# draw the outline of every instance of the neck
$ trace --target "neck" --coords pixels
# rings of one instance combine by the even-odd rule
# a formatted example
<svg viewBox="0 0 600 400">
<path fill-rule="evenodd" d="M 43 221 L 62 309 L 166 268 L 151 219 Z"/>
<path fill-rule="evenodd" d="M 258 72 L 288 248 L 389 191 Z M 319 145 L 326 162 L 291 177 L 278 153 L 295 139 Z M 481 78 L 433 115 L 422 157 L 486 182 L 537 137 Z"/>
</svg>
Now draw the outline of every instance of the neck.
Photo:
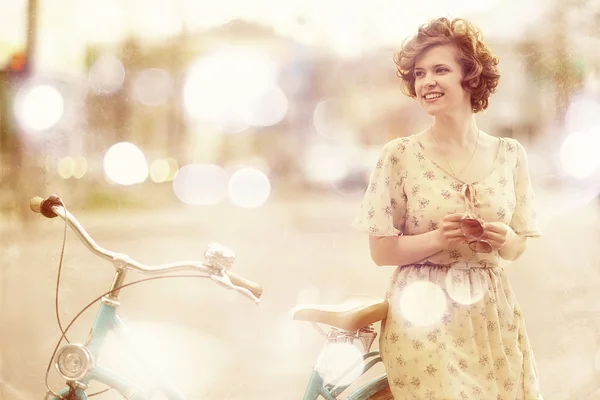
<svg viewBox="0 0 600 400">
<path fill-rule="evenodd" d="M 436 138 L 439 142 L 444 142 L 449 145 L 461 147 L 467 147 L 476 141 L 479 133 L 479 129 L 476 124 L 475 119 L 472 113 L 465 116 L 459 116 L 455 115 L 451 116 L 437 116 L 432 128 Z"/>
</svg>

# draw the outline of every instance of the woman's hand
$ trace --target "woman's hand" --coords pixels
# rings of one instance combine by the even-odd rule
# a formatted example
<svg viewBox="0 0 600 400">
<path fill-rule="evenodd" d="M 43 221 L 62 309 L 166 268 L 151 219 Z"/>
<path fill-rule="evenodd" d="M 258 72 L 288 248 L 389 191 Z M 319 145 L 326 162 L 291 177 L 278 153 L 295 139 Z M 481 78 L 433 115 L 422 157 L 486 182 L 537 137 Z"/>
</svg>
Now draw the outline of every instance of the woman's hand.
<svg viewBox="0 0 600 400">
<path fill-rule="evenodd" d="M 460 227 L 460 222 L 464 215 L 463 213 L 457 213 L 455 214 L 449 214 L 445 216 L 442 220 L 438 229 L 439 237 L 442 248 L 446 249 L 451 246 L 455 246 L 456 245 L 464 242 L 466 238 Z"/>
<path fill-rule="evenodd" d="M 512 230 L 509 226 L 502 222 L 488 222 L 483 224 L 483 230 L 484 230 L 482 238 L 490 243 L 494 252 L 502 249 L 508 240 L 510 234 L 514 232 Z"/>
</svg>

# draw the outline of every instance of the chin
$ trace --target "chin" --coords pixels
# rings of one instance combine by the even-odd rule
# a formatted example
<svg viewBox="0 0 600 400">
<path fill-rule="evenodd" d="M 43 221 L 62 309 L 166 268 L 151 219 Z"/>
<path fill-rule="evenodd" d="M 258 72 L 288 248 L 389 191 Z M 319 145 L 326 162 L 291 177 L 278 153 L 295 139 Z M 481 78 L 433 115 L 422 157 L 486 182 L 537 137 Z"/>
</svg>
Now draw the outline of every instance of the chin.
<svg viewBox="0 0 600 400">
<path fill-rule="evenodd" d="M 432 116 L 436 116 L 442 114 L 443 114 L 443 109 L 439 107 L 423 106 L 425 107 L 422 107 L 426 113 Z"/>
</svg>

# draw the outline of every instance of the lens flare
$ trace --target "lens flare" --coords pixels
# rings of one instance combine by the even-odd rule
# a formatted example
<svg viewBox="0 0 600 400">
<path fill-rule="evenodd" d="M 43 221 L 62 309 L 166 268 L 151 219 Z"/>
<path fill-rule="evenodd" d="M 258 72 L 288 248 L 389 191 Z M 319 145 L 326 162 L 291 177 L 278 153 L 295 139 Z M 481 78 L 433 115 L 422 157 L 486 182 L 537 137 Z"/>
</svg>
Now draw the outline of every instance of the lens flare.
<svg viewBox="0 0 600 400">
<path fill-rule="evenodd" d="M 86 158 L 82 156 L 77 156 L 73 158 L 74 162 L 74 166 L 72 176 L 77 179 L 81 179 L 87 173 L 88 167 Z"/>
<path fill-rule="evenodd" d="M 59 174 L 63 179 L 67 179 L 73 176 L 74 174 L 75 166 L 75 162 L 73 158 L 68 156 L 63 158 L 59 161 L 57 168 L 57 170 Z"/>
<path fill-rule="evenodd" d="M 278 68 L 274 61 L 265 53 L 247 48 L 226 46 L 212 51 L 191 66 L 183 90 L 183 104 L 189 118 L 216 124 L 224 131 L 233 133 L 242 132 L 252 124 L 267 126 L 279 122 L 287 111 L 287 99 L 281 90 L 276 87 Z M 239 60 L 244 60 L 244 67 L 240 68 Z"/>
<path fill-rule="evenodd" d="M 26 87 L 19 92 L 15 100 L 14 109 L 17 120 L 19 124 L 23 129 L 33 131 L 41 131 L 50 129 L 58 123 L 62 117 L 64 112 L 64 99 L 60 91 L 51 85 L 44 84 Z"/>
<path fill-rule="evenodd" d="M 561 146 L 560 151 L 560 158 L 562 166 L 565 172 L 576 179 L 585 179 L 591 176 L 600 165 L 600 159 L 597 154 L 600 144 L 600 136 L 595 128 L 587 132 L 579 132 L 573 133 L 566 137 Z"/>
<path fill-rule="evenodd" d="M 364 363 L 362 360 L 362 353 L 355 345 L 348 343 L 328 343 L 320 355 L 316 365 L 316 369 L 319 373 L 326 384 L 330 383 L 338 385 L 348 385 L 352 383 L 361 376 Z"/>
<path fill-rule="evenodd" d="M 257 93 L 249 99 L 246 112 L 245 119 L 249 124 L 256 126 L 270 126 L 275 125 L 281 121 L 286 115 L 288 108 L 288 100 L 285 94 L 279 87 L 272 86 L 262 91 Z"/>
<path fill-rule="evenodd" d="M 192 205 L 215 205 L 221 202 L 227 197 L 229 176 L 223 168 L 217 165 L 211 164 L 191 164 L 182 167 L 178 172 L 173 181 L 173 190 L 177 198 L 184 203 Z"/>
<path fill-rule="evenodd" d="M 88 74 L 88 79 L 90 88 L 97 93 L 105 95 L 114 93 L 122 87 L 125 79 L 125 69 L 121 61 L 113 55 L 105 55 L 98 58 L 91 67 Z"/>
<path fill-rule="evenodd" d="M 445 283 L 446 292 L 451 299 L 460 304 L 465 305 L 472 305 L 480 301 L 484 295 L 484 285 L 482 276 L 476 271 L 472 271 L 465 269 L 460 269 L 450 268 L 446 274 Z"/>
<path fill-rule="evenodd" d="M 150 170 L 150 176 L 152 180 L 157 183 L 161 183 L 167 181 L 170 175 L 170 167 L 168 162 L 164 159 L 158 159 L 151 163 Z"/>
<path fill-rule="evenodd" d="M 121 142 L 112 146 L 106 153 L 104 157 L 104 170 L 106 178 L 109 182 L 124 186 L 127 186 L 143 182 L 148 178 L 148 165 L 144 153 L 135 144 L 128 142 Z"/>
<path fill-rule="evenodd" d="M 150 106 L 156 106 L 164 104 L 167 102 L 171 95 L 173 90 L 173 82 L 172 78 L 168 72 L 164 70 L 155 68 L 149 68 L 138 73 L 135 77 L 132 84 L 133 95 L 136 100 L 143 104 Z"/>
<path fill-rule="evenodd" d="M 400 309 L 405 318 L 412 323 L 419 326 L 428 326 L 440 321 L 446 310 L 446 298 L 442 289 L 437 285 L 428 281 L 418 281 L 407 286 L 400 296 Z"/>
<path fill-rule="evenodd" d="M 229 182 L 229 196 L 231 201 L 236 205 L 243 208 L 256 208 L 261 206 L 266 202 L 270 195 L 271 191 L 271 185 L 267 176 L 256 168 L 243 168 L 233 173 Z"/>
<path fill-rule="evenodd" d="M 234 360 L 234 354 L 224 341 L 188 327 L 162 321 L 160 323 L 149 321 L 128 321 L 127 336 L 117 335 L 109 335 L 98 362 L 110 366 L 116 366 L 118 372 L 145 387 L 151 387 L 159 379 L 167 379 L 183 391 L 189 393 L 200 390 L 206 390 L 209 383 L 218 380 L 231 367 Z M 198 380 L 198 374 L 202 375 L 203 379 Z M 140 358 L 136 357 L 137 354 L 144 355 Z"/>
</svg>

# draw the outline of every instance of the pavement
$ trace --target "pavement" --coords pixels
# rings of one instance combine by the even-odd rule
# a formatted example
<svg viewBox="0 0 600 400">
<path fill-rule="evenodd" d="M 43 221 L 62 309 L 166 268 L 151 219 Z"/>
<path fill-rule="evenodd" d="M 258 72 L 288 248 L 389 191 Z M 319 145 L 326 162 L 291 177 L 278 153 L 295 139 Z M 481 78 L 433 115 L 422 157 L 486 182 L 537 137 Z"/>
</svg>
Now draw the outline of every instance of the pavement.
<svg viewBox="0 0 600 400">
<path fill-rule="evenodd" d="M 324 340 L 309 324 L 290 320 L 289 309 L 300 303 L 337 303 L 350 294 L 383 295 L 393 268 L 375 266 L 369 258 L 366 236 L 349 228 L 360 199 L 356 196 L 312 194 L 272 198 L 261 209 L 241 209 L 228 204 L 211 207 L 172 205 L 156 209 L 101 211 L 96 212 L 71 210 L 100 246 L 127 254 L 140 262 L 156 264 L 179 260 L 201 259 L 205 246 L 213 240 L 233 249 L 238 257 L 233 271 L 262 285 L 265 293 L 259 306 L 238 294 L 224 289 L 207 280 L 187 279 L 156 280 L 136 285 L 122 291 L 120 313 L 138 342 L 166 376 L 170 377 L 190 399 L 300 399 Z M 600 398 L 600 288 L 600 202 L 548 191 L 540 194 L 543 237 L 531 241 L 524 256 L 507 267 L 507 273 L 524 312 L 541 379 L 545 400 L 591 400 Z M 62 220 L 36 216 L 25 226 L 9 218 L 0 223 L 2 243 L 2 275 L 0 279 L 0 361 L 0 400 L 42 399 L 45 392 L 44 377 L 49 359 L 59 338 L 54 299 L 63 230 Z M 115 271 L 110 264 L 93 256 L 72 233 L 68 233 L 61 280 L 59 310 L 64 325 L 86 304 L 109 289 Z M 125 356 L 126 352 L 114 338 L 109 338 L 102 362 L 115 364 L 145 384 L 151 378 Z M 67 335 L 73 342 L 85 341 L 94 318 L 94 306 L 77 320 Z M 55 390 L 62 386 L 52 366 L 49 381 Z M 121 399 L 119 395 L 109 392 L 100 399 Z M 143 276 L 129 273 L 128 282 Z"/>
</svg>

